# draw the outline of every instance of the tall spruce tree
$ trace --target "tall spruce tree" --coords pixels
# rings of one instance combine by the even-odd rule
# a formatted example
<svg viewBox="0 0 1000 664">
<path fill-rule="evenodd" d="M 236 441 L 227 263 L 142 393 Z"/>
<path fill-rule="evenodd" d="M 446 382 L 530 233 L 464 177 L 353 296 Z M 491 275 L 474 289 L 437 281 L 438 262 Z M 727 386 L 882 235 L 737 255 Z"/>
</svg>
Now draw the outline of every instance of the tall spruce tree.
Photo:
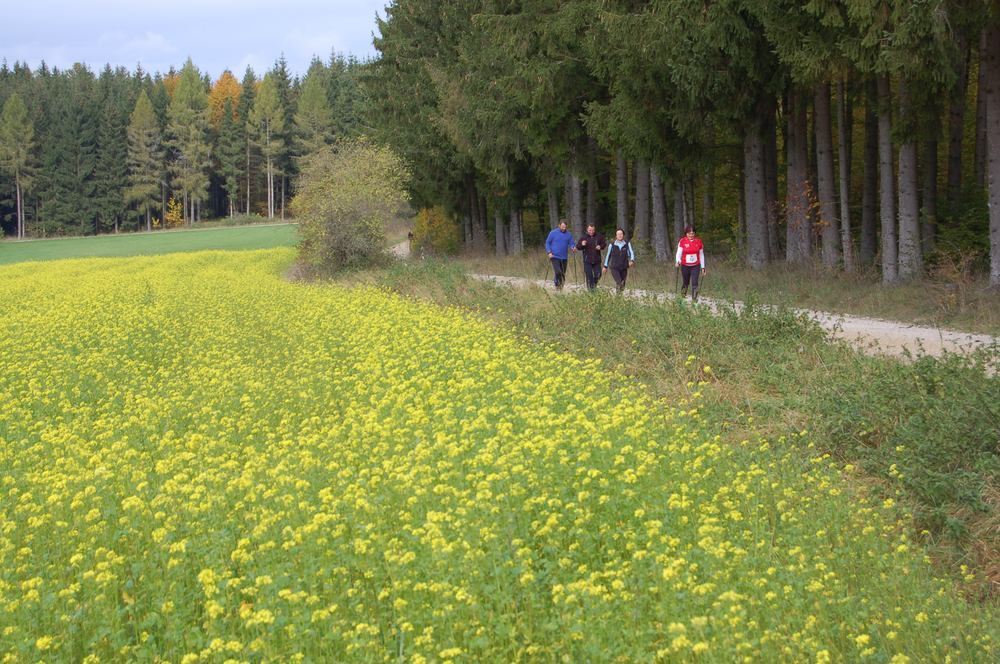
<svg viewBox="0 0 1000 664">
<path fill-rule="evenodd" d="M 136 207 L 143 212 L 146 231 L 152 231 L 152 210 L 160 200 L 161 182 L 163 174 L 162 159 L 162 133 L 151 102 L 144 89 L 139 95 L 127 129 L 128 149 L 128 175 L 129 185 L 124 194 L 125 203 Z"/>
<path fill-rule="evenodd" d="M 128 148 L 126 129 L 128 123 L 129 105 L 128 74 L 124 69 L 112 70 L 108 65 L 102 72 L 98 81 L 99 113 L 97 136 L 98 140 L 95 170 L 95 188 L 99 217 L 98 232 L 117 231 L 125 211 L 125 191 L 128 186 L 128 172 L 127 168 Z"/>
<path fill-rule="evenodd" d="M 168 109 L 168 145 L 172 154 L 171 169 L 174 187 L 180 191 L 184 205 L 184 219 L 190 225 L 196 220 L 198 204 L 206 199 L 209 185 L 210 147 L 208 132 L 207 91 L 198 71 L 189 57 L 182 69 Z"/>
<path fill-rule="evenodd" d="M 248 216 L 252 210 L 255 158 L 250 122 L 250 118 L 256 97 L 257 80 L 252 68 L 248 66 L 245 71 L 241 84 L 241 93 L 236 111 L 237 121 L 241 134 L 243 150 L 243 157 L 241 177 L 242 181 L 241 192 L 245 192 L 245 212 Z"/>
<path fill-rule="evenodd" d="M 284 219 L 287 198 L 290 194 L 289 187 L 289 179 L 295 175 L 296 171 L 291 149 L 293 143 L 294 123 L 294 112 L 297 96 L 284 54 L 281 54 L 270 72 L 276 93 L 281 117 L 281 125 L 274 124 L 276 130 L 274 146 L 275 150 L 273 161 L 275 168 L 274 174 L 278 179 L 275 188 L 275 213 Z"/>
<path fill-rule="evenodd" d="M 328 96 L 329 88 L 328 71 L 320 60 L 314 59 L 303 82 L 294 118 L 295 132 L 295 156 L 300 159 L 317 151 L 331 142 L 333 138 L 333 115 Z"/>
<path fill-rule="evenodd" d="M 95 177 L 97 134 L 99 107 L 95 94 L 94 75 L 84 66 L 79 64 L 64 73 L 53 70 L 46 92 L 48 102 L 44 105 L 48 130 L 40 144 L 42 158 L 39 186 L 41 229 L 44 234 L 94 234 L 98 215 Z"/>
<path fill-rule="evenodd" d="M 268 72 L 261 84 L 249 120 L 254 142 L 261 153 L 265 169 L 267 196 L 267 218 L 274 218 L 277 210 L 276 189 L 277 178 L 281 176 L 280 159 L 285 153 L 285 115 L 280 103 L 277 84 L 273 75 Z"/>
<path fill-rule="evenodd" d="M 32 180 L 31 162 L 34 145 L 34 129 L 26 106 L 18 93 L 14 92 L 5 100 L 0 118 L 0 170 L 13 178 L 15 186 L 16 224 L 16 236 L 20 239 L 25 237 L 24 195 Z"/>
<path fill-rule="evenodd" d="M 227 197 L 229 216 L 235 216 L 239 193 L 239 178 L 243 170 L 243 166 L 245 135 L 245 129 L 238 120 L 238 115 L 231 99 L 226 99 L 223 105 L 217 144 L 218 148 L 216 154 L 222 179 L 222 185 Z"/>
</svg>

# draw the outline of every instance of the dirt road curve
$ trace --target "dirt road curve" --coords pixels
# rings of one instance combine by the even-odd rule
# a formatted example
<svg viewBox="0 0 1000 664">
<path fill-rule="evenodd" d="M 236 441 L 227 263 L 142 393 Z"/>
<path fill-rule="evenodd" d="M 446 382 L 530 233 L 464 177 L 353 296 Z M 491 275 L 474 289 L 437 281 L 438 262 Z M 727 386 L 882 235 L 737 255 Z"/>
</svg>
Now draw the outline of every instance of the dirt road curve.
<svg viewBox="0 0 1000 664">
<path fill-rule="evenodd" d="M 899 322 L 801 309 L 793 309 L 796 313 L 805 315 L 816 321 L 836 338 L 842 338 L 854 344 L 859 351 L 873 355 L 888 355 L 902 357 L 907 353 L 939 356 L 945 352 L 966 352 L 1000 342 L 997 337 L 915 325 Z M 549 282 L 513 277 L 471 274 L 472 278 L 515 287 L 535 286 L 554 291 L 553 285 Z M 650 298 L 659 301 L 673 299 L 676 295 L 635 289 L 628 289 L 625 296 L 640 299 Z M 734 306 L 739 310 L 744 304 L 740 302 L 730 303 L 701 297 L 699 304 L 717 312 L 721 306 Z M 579 291 L 585 287 L 578 285 L 567 285 L 565 291 Z"/>
</svg>

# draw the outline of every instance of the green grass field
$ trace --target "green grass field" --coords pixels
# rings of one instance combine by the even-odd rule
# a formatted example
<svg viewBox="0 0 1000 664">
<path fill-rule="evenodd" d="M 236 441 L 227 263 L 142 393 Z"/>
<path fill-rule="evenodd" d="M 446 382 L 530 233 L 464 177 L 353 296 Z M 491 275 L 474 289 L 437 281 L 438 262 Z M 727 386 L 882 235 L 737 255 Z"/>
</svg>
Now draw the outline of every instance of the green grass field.
<svg viewBox="0 0 1000 664">
<path fill-rule="evenodd" d="M 43 240 L 15 241 L 0 242 L 0 264 L 91 257 L 126 257 L 206 250 L 247 250 L 264 249 L 295 245 L 297 241 L 297 224 L 270 224 L 266 225 L 221 228 L 184 230 Z"/>
</svg>

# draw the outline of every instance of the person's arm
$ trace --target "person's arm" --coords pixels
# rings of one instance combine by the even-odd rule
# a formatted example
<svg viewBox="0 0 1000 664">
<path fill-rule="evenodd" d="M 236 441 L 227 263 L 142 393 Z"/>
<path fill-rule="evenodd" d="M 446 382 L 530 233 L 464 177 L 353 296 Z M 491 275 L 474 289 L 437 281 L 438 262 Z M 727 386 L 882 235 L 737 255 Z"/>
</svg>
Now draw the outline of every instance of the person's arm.
<svg viewBox="0 0 1000 664">
<path fill-rule="evenodd" d="M 545 241 L 545 248 L 547 255 L 552 255 L 552 249 L 551 245 L 552 239 L 552 233 L 550 232 Z"/>
<path fill-rule="evenodd" d="M 635 254 L 632 246 L 630 242 L 626 244 L 629 260 L 630 263 L 634 264 L 635 260 Z"/>
<path fill-rule="evenodd" d="M 606 251 L 605 257 L 603 262 L 603 266 L 605 270 L 608 268 L 610 255 L 612 248 L 613 247 L 609 246 Z"/>
<path fill-rule="evenodd" d="M 682 256 L 682 249 L 680 244 L 678 244 L 676 252 L 675 261 L 676 265 L 680 265 Z"/>
<path fill-rule="evenodd" d="M 701 265 L 701 270 L 703 271 L 706 269 L 705 258 L 704 250 L 702 248 L 699 252 L 700 263 Z"/>
</svg>

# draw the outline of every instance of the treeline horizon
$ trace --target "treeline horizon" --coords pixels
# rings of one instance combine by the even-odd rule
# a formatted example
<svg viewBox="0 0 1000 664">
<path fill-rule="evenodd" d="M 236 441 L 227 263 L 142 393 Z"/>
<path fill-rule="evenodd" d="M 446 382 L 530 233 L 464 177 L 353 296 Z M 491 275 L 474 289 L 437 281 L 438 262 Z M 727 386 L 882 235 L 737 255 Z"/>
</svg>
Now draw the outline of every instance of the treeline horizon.
<svg viewBox="0 0 1000 664">
<path fill-rule="evenodd" d="M 395 0 L 380 21 L 374 44 L 380 56 L 370 63 L 370 99 L 379 135 L 405 157 L 416 176 L 411 189 L 419 207 L 441 206 L 454 215 L 466 246 L 513 255 L 563 216 L 577 234 L 590 222 L 606 230 L 620 227 L 666 262 L 684 224 L 695 224 L 713 239 L 709 250 L 729 249 L 754 269 L 779 260 L 848 272 L 875 265 L 886 284 L 922 276 L 933 263 L 954 260 L 990 274 L 991 285 L 1000 286 L 1000 8 L 998 0 L 939 0 L 922 3 L 882 0 L 692 3 L 685 0 L 527 0 L 515 3 L 486 0 Z"/>
<path fill-rule="evenodd" d="M 283 56 L 260 77 L 248 66 L 239 80 L 228 68 L 214 81 L 198 69 L 190 58 L 181 69 L 152 73 L 107 65 L 97 73 L 81 62 L 67 69 L 50 68 L 43 62 L 35 71 L 24 63 L 0 64 L 0 223 L 2 234 L 17 237 L 52 237 L 153 229 L 239 214 L 283 218 L 300 158 L 340 135 L 356 135 L 363 131 L 363 92 L 359 78 L 364 62 L 334 52 L 325 63 L 316 57 L 302 77 L 291 75 Z"/>
</svg>

